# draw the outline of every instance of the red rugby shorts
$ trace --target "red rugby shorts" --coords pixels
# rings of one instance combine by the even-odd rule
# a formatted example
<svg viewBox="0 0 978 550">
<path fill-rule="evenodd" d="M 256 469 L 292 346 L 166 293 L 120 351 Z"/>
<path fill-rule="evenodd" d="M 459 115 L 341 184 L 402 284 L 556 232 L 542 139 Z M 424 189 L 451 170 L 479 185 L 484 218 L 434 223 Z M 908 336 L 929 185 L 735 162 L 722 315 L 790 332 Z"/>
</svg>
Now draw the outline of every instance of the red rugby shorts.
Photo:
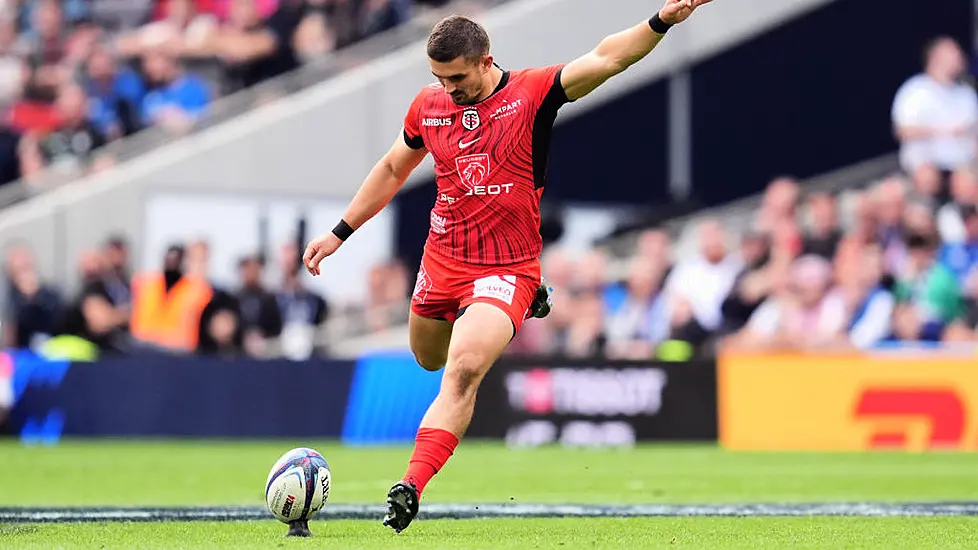
<svg viewBox="0 0 978 550">
<path fill-rule="evenodd" d="M 462 310 L 474 303 L 487 303 L 502 309 L 512 320 L 514 332 L 518 332 L 527 316 L 541 281 L 541 267 L 538 259 L 503 266 L 463 264 L 436 252 L 426 250 L 418 274 L 412 300 L 411 311 L 422 317 L 454 322 Z"/>
</svg>

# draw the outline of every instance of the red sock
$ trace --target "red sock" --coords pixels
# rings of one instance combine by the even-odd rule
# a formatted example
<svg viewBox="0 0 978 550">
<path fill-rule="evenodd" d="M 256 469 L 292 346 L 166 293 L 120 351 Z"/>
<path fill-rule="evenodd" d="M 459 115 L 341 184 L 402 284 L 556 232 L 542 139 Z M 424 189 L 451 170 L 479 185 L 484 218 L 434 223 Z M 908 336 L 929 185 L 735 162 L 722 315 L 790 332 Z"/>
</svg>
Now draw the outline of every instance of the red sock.
<svg viewBox="0 0 978 550">
<path fill-rule="evenodd" d="M 406 473 L 403 480 L 413 484 L 420 494 L 431 479 L 444 465 L 452 455 L 459 442 L 458 438 L 453 434 L 445 430 L 430 428 L 419 428 L 416 438 L 416 444 Z"/>
</svg>

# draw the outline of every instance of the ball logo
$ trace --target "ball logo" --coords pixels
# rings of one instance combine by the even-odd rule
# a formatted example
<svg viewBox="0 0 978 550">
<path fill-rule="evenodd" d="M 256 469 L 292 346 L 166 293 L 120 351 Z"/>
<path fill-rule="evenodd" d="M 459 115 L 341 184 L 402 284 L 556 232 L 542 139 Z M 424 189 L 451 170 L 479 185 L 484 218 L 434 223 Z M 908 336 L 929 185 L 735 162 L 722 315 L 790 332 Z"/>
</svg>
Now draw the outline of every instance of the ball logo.
<svg viewBox="0 0 978 550">
<path fill-rule="evenodd" d="M 481 120 L 478 111 L 474 109 L 467 109 L 462 113 L 461 120 L 462 126 L 466 129 L 471 131 L 477 129 L 481 124 Z"/>
<path fill-rule="evenodd" d="M 287 517 L 290 516 L 295 502 L 295 496 L 290 494 L 286 499 L 282 507 L 282 515 Z"/>
<path fill-rule="evenodd" d="M 483 184 L 490 174 L 490 162 L 488 154 L 475 154 L 456 158 L 456 167 L 462 182 L 471 190 Z"/>
<path fill-rule="evenodd" d="M 320 478 L 322 489 L 322 493 L 323 495 L 321 507 L 325 507 L 326 503 L 328 499 L 330 487 L 330 474 L 328 470 L 321 468 L 320 471 Z"/>
</svg>

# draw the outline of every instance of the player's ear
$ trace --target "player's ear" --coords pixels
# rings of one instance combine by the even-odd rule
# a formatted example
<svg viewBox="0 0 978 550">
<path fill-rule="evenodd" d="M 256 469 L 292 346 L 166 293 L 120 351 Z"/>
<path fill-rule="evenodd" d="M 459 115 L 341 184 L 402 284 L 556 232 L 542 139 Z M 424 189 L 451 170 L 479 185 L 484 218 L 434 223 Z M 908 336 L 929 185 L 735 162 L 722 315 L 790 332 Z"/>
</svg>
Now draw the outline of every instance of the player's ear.
<svg viewBox="0 0 978 550">
<path fill-rule="evenodd" d="M 492 68 L 494 61 L 493 56 L 488 54 L 483 57 L 481 64 L 481 68 L 484 72 L 488 72 Z"/>
</svg>

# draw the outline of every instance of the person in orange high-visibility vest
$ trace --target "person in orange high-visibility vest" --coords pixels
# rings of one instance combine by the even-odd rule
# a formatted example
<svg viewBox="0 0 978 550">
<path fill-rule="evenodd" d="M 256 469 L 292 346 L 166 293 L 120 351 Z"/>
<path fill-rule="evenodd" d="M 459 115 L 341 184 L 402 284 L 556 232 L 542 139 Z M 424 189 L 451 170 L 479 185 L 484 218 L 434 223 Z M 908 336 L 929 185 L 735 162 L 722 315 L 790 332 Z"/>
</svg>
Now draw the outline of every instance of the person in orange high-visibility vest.
<svg viewBox="0 0 978 550">
<path fill-rule="evenodd" d="M 132 278 L 132 311 L 130 329 L 134 338 L 171 349 L 190 352 L 196 349 L 199 337 L 199 323 L 202 312 L 211 299 L 214 291 L 199 269 L 185 269 L 183 247 L 171 246 L 167 252 L 162 272 L 146 272 L 138 274 Z"/>
</svg>

